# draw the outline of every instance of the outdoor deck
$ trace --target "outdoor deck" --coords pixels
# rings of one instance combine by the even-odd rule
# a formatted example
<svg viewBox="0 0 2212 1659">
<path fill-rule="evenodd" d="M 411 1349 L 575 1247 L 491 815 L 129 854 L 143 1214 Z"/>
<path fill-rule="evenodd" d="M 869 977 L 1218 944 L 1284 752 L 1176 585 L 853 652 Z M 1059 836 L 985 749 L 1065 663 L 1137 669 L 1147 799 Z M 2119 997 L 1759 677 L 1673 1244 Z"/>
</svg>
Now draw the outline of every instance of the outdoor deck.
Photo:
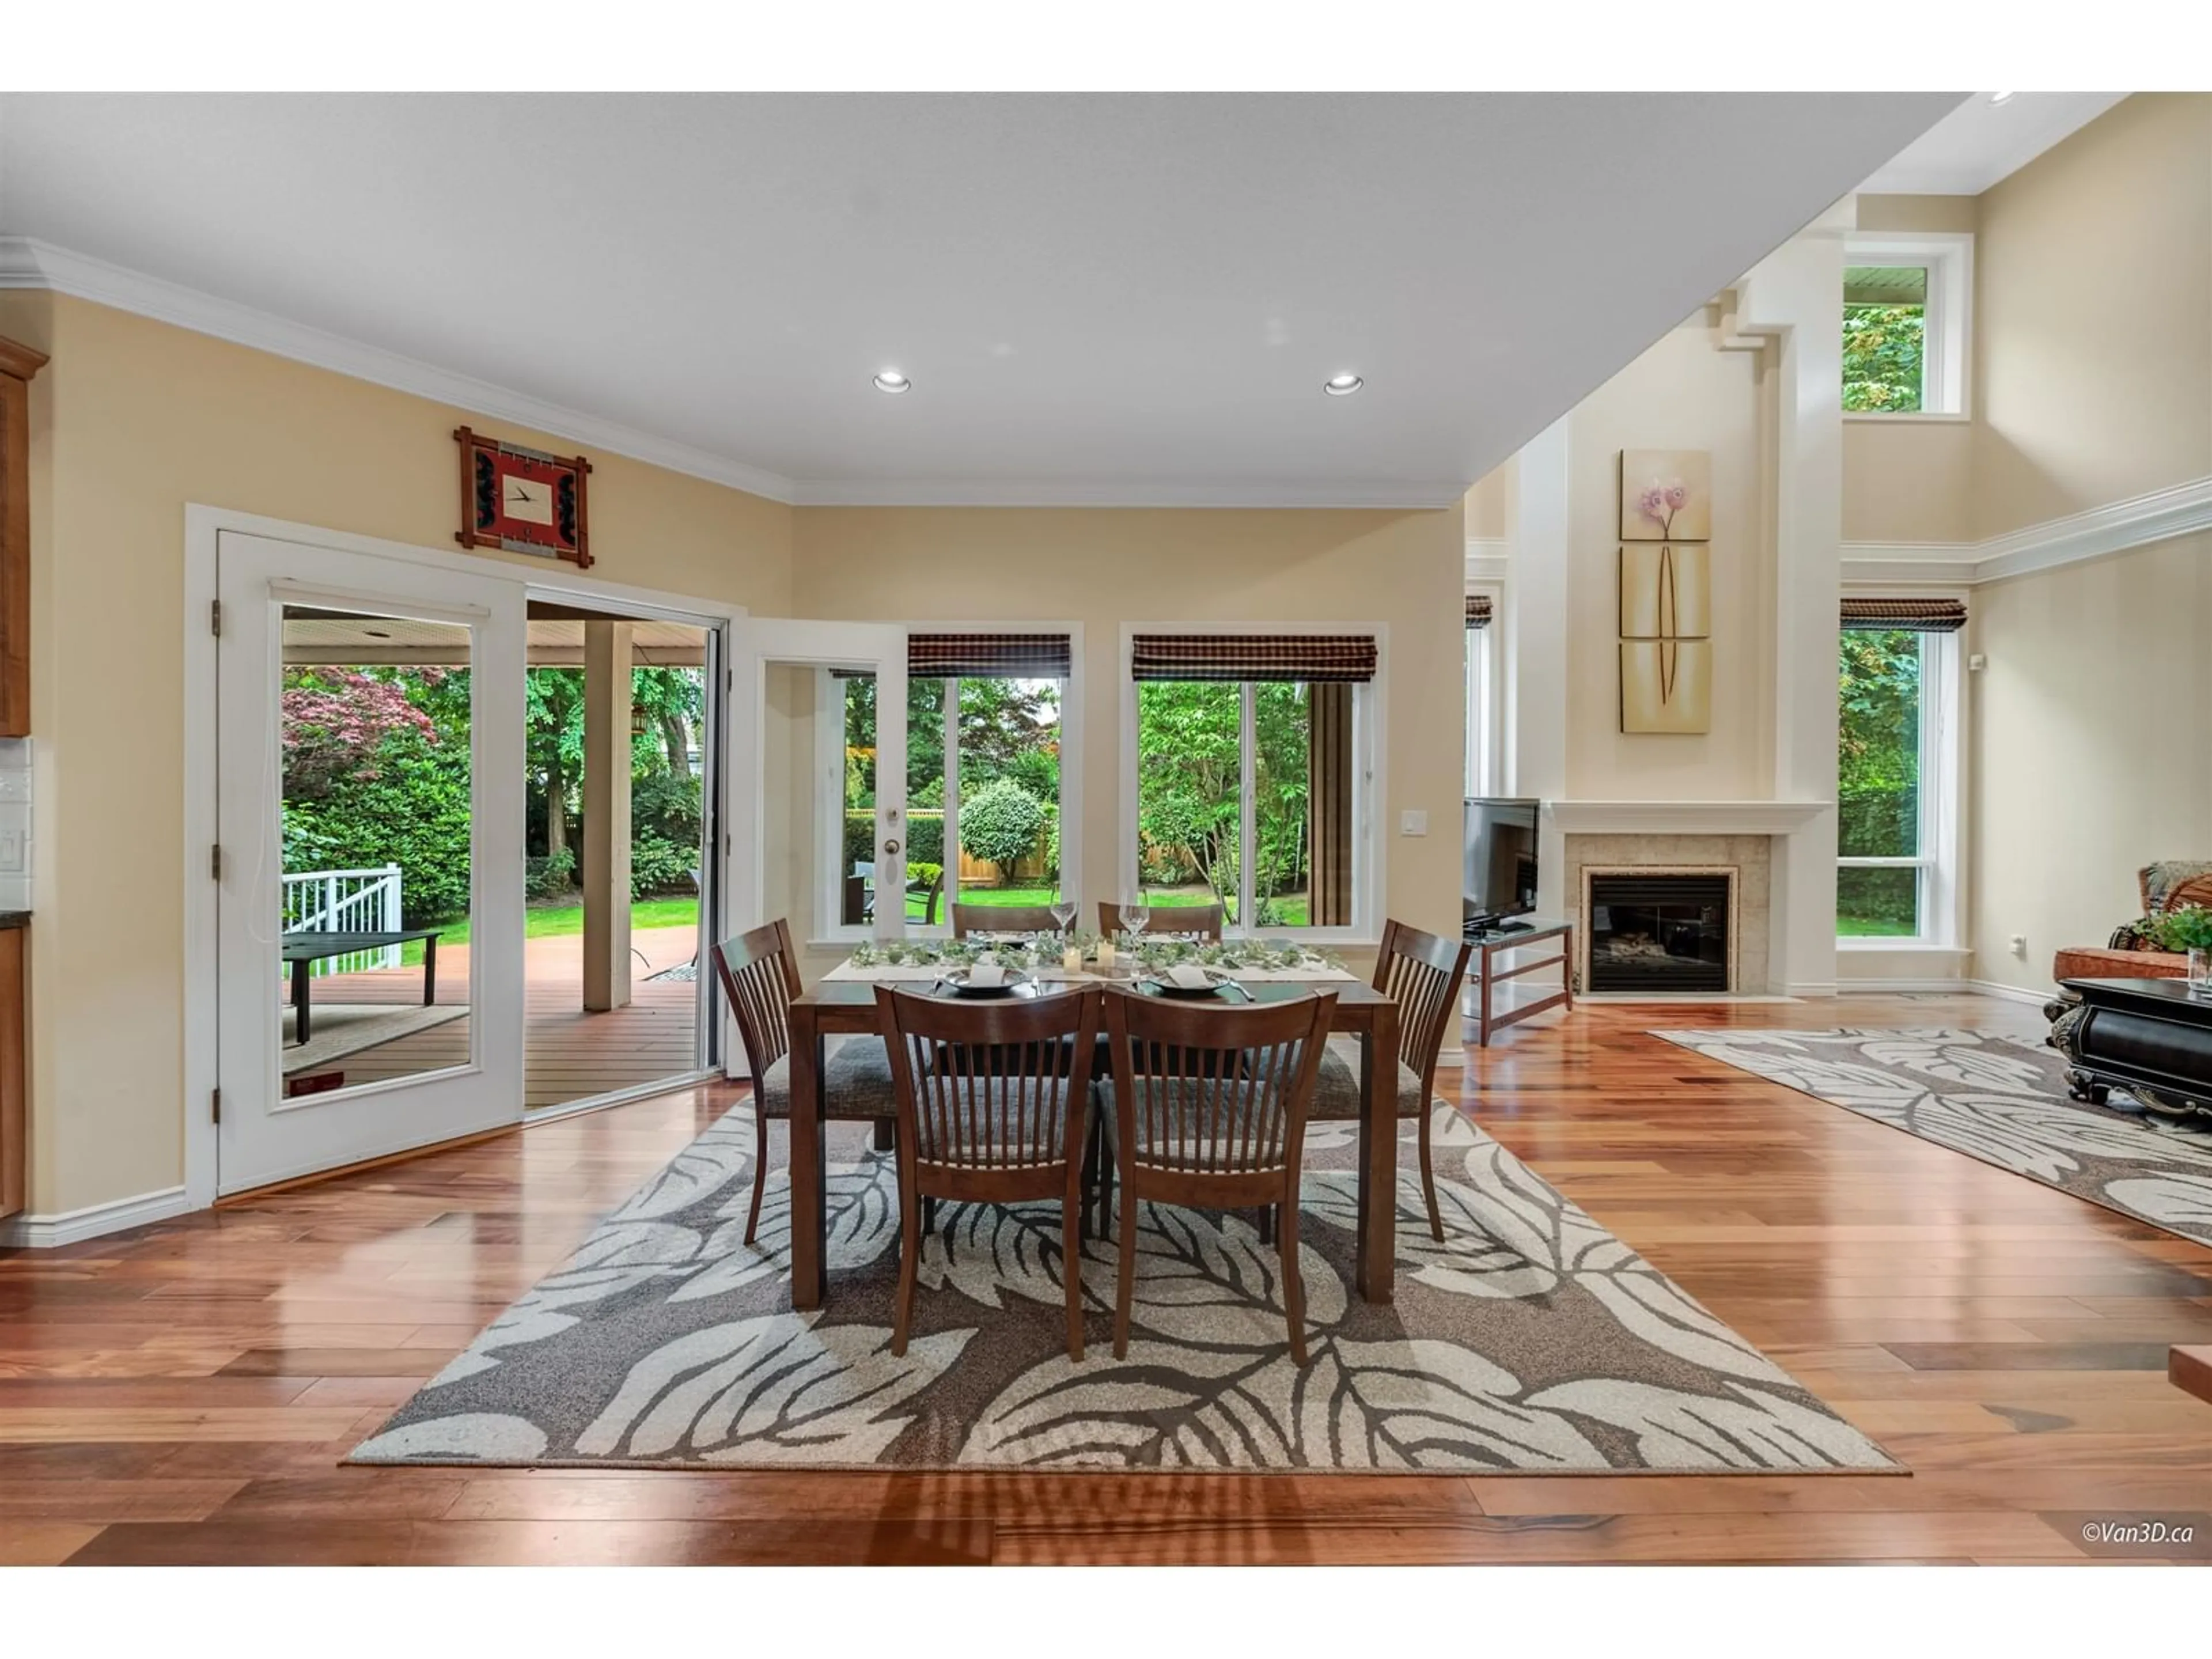
<svg viewBox="0 0 2212 1659">
<path fill-rule="evenodd" d="M 528 939 L 525 950 L 526 1002 L 525 1108 L 532 1109 L 601 1094 L 696 1069 L 696 982 L 647 977 L 692 958 L 696 930 L 689 927 L 640 931 L 632 940 L 650 967 L 633 957 L 632 1002 L 618 1010 L 588 1014 L 581 1010 L 581 941 L 574 936 Z M 464 1064 L 469 1053 L 471 1018 L 465 1017 L 341 1057 L 325 1069 L 343 1070 L 346 1086 Z M 373 1004 L 420 1005 L 422 977 L 420 966 L 318 976 L 310 991 L 315 1006 Z M 469 993 L 469 950 L 463 945 L 439 951 L 437 999 L 441 1004 L 465 1004 Z"/>
</svg>

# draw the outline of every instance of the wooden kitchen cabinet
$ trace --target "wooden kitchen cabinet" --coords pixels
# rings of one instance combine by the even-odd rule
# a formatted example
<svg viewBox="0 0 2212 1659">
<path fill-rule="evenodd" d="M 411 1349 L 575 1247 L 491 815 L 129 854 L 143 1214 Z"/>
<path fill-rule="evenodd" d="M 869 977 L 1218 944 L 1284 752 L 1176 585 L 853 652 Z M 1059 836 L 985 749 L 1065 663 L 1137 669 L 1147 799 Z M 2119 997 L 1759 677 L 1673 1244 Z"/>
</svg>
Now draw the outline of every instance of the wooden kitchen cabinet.
<svg viewBox="0 0 2212 1659">
<path fill-rule="evenodd" d="M 27 931 L 21 925 L 0 928 L 0 1218 L 17 1212 L 26 1206 L 27 1182 L 27 1097 L 26 1007 Z"/>
<path fill-rule="evenodd" d="M 28 383 L 47 360 L 42 354 L 0 336 L 0 737 L 27 737 L 30 728 L 29 610 L 30 606 L 29 428 Z"/>
</svg>

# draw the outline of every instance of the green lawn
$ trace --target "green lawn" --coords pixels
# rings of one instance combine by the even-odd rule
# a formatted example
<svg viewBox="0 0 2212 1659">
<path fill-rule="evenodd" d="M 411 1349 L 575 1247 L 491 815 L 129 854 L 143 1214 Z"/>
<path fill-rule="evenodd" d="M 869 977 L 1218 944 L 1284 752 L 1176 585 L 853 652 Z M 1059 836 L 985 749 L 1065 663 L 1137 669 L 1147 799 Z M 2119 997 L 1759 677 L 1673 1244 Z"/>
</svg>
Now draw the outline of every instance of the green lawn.
<svg viewBox="0 0 2212 1659">
<path fill-rule="evenodd" d="M 1916 933 L 1916 924 L 1911 921 L 1871 917 L 1855 917 L 1838 915 L 1836 929 L 1839 937 L 1913 937 Z"/>
<path fill-rule="evenodd" d="M 636 900 L 631 904 L 631 925 L 633 931 L 696 925 L 699 902 L 695 895 Z M 583 931 L 583 906 L 579 902 L 557 905 L 532 905 L 526 910 L 526 938 L 577 936 Z M 466 945 L 471 936 L 470 920 L 465 918 L 440 928 L 440 944 L 444 946 Z M 403 946 L 403 964 L 420 965 L 422 957 L 422 944 L 419 940 Z"/>
</svg>

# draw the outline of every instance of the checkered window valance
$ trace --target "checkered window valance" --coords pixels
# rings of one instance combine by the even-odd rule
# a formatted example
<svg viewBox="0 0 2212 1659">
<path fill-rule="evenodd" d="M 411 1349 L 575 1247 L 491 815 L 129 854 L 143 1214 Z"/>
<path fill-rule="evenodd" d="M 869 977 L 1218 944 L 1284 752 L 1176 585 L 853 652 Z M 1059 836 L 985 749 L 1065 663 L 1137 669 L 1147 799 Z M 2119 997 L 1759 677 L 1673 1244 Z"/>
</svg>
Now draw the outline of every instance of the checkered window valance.
<svg viewBox="0 0 2212 1659">
<path fill-rule="evenodd" d="M 1963 601 L 1948 599 L 1893 599 L 1844 597 L 1840 604 L 1842 629 L 1935 632 L 1956 632 L 1965 625 L 1967 613 Z"/>
<path fill-rule="evenodd" d="M 908 674 L 917 678 L 1067 678 L 1072 672 L 1071 636 L 1066 634 L 983 634 L 915 633 L 908 637 Z"/>
<path fill-rule="evenodd" d="M 1488 627 L 1492 620 L 1493 606 L 1491 596 L 1485 594 L 1468 594 L 1465 601 L 1465 625 L 1469 630 Z"/>
<path fill-rule="evenodd" d="M 1307 683 L 1366 683 L 1375 678 L 1378 649 L 1372 635 L 1139 634 L 1133 639 L 1133 678 L 1138 681 L 1288 681 Z"/>
</svg>

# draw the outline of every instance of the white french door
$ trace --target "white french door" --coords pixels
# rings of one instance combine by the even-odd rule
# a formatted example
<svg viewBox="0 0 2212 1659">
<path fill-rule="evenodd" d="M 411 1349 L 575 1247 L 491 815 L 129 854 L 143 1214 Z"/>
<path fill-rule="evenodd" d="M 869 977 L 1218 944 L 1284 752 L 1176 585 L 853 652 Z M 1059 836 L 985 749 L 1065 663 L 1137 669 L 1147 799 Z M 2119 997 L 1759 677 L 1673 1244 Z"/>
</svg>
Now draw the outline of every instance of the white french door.
<svg viewBox="0 0 2212 1659">
<path fill-rule="evenodd" d="M 525 590 L 521 583 L 435 566 L 223 531 L 219 538 L 217 680 L 218 1190 L 230 1193 L 520 1121 L 521 1109 Z"/>
<path fill-rule="evenodd" d="M 908 641 L 903 625 L 745 617 L 734 625 L 731 719 L 732 929 L 740 932 L 785 916 L 799 945 L 862 937 L 898 938 L 906 931 Z"/>
</svg>

